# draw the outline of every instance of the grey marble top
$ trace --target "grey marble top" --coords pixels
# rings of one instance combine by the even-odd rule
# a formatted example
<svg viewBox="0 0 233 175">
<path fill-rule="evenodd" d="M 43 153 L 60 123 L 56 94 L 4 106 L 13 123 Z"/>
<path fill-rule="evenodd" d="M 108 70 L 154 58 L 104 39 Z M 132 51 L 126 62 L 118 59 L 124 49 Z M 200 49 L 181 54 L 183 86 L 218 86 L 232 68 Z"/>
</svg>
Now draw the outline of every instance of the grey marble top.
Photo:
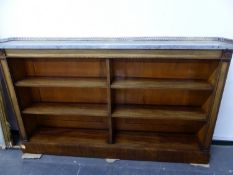
<svg viewBox="0 0 233 175">
<path fill-rule="evenodd" d="M 0 49 L 206 49 L 223 50 L 221 49 L 233 50 L 233 40 L 223 38 L 205 37 L 123 37 L 121 38 L 10 38 L 0 39 Z"/>
</svg>

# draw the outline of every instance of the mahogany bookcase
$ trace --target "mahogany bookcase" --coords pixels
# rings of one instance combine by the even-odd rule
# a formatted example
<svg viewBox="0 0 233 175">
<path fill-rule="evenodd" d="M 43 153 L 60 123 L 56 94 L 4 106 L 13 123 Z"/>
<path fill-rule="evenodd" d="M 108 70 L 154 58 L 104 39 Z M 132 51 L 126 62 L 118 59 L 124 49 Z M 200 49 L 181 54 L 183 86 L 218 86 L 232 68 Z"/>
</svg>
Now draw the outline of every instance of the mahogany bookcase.
<svg viewBox="0 0 233 175">
<path fill-rule="evenodd" d="M 0 44 L 1 52 L 1 67 L 21 134 L 23 152 L 34 153 L 127 159 L 168 161 L 181 162 L 208 163 L 209 159 L 211 141 L 229 65 L 232 54 L 233 45 L 230 40 L 215 38 L 110 38 L 100 39 L 10 39 Z"/>
</svg>

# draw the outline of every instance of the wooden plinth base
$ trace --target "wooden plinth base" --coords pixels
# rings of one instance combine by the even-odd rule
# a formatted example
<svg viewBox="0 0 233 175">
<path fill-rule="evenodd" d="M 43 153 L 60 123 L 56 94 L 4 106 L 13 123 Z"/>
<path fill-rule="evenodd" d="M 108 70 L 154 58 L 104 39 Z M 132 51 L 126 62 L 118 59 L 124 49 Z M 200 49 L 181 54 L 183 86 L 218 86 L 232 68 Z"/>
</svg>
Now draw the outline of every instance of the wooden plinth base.
<svg viewBox="0 0 233 175">
<path fill-rule="evenodd" d="M 122 132 L 116 133 L 114 143 L 109 145 L 107 142 L 107 131 L 103 130 L 82 130 L 78 129 L 56 128 L 41 128 L 36 131 L 30 139 L 29 141 L 24 143 L 25 147 L 22 151 L 26 153 L 49 154 L 61 155 L 80 156 L 88 157 L 111 158 L 134 160 L 166 161 L 193 163 L 208 163 L 209 159 L 209 151 L 201 151 L 199 146 L 197 143 L 195 136 L 190 135 L 172 134 L 148 134 L 137 132 L 139 133 Z"/>
</svg>

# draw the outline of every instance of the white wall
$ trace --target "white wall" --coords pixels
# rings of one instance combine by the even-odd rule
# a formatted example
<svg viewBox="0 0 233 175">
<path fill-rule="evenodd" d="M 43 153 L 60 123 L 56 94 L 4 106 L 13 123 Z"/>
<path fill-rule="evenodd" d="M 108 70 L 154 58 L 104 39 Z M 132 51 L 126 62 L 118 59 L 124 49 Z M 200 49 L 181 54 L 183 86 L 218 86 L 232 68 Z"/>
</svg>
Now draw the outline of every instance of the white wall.
<svg viewBox="0 0 233 175">
<path fill-rule="evenodd" d="M 5 148 L 5 143 L 2 130 L 1 123 L 0 125 L 0 148 Z"/>
<path fill-rule="evenodd" d="M 211 36 L 225 37 L 233 39 L 233 0 L 142 0 L 100 0 L 96 1 L 90 0 L 42 0 L 38 1 L 26 0 L 0 0 L 0 37 L 93 37 L 148 36 Z M 233 98 L 233 79 L 233 67 L 231 66 L 224 93 L 218 121 L 214 137 L 217 139 L 222 139 L 233 140 L 233 104 L 230 99 Z"/>
</svg>

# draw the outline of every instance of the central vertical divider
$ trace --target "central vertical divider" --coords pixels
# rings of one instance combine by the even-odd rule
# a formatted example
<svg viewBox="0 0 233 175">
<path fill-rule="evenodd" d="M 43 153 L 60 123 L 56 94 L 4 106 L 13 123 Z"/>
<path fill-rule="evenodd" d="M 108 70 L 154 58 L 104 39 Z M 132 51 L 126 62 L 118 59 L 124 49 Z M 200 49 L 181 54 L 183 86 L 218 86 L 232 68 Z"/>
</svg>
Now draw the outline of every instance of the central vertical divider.
<svg viewBox="0 0 233 175">
<path fill-rule="evenodd" d="M 108 122 L 109 132 L 108 143 L 113 143 L 113 135 L 112 118 L 112 99 L 111 88 L 112 78 L 112 74 L 111 61 L 108 57 L 108 59 L 106 59 L 106 63 L 107 77 L 107 101 L 108 105 L 107 103 L 108 111 Z"/>
</svg>

